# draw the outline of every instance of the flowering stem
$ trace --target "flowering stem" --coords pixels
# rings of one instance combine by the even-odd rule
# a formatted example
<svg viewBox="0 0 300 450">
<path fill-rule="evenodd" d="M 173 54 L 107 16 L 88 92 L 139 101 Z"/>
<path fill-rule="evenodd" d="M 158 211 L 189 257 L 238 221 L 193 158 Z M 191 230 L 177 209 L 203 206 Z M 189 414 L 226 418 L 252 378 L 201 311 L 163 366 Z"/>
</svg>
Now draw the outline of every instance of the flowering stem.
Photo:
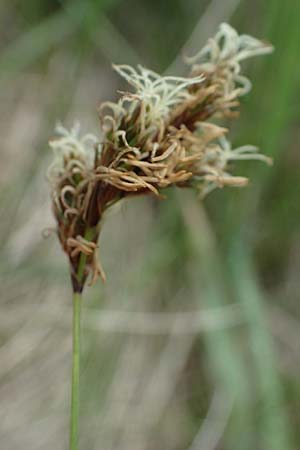
<svg viewBox="0 0 300 450">
<path fill-rule="evenodd" d="M 78 450 L 79 420 L 79 403 L 80 393 L 79 389 L 80 383 L 80 351 L 81 329 L 81 316 L 82 296 L 82 292 L 74 292 L 73 295 L 73 326 L 72 326 L 73 342 L 72 361 L 73 359 L 72 372 L 71 399 L 71 413 L 70 436 L 70 450 Z M 87 256 L 81 252 L 77 273 L 77 278 L 80 283 L 83 279 Z M 85 240 L 91 240 L 93 236 L 94 232 L 92 229 L 88 229 L 85 235 Z"/>
<path fill-rule="evenodd" d="M 75 292 L 73 296 L 73 363 L 72 374 L 71 415 L 70 438 L 70 450 L 78 450 L 78 430 L 79 408 L 79 388 L 80 366 L 80 324 L 81 312 L 82 294 Z"/>
</svg>

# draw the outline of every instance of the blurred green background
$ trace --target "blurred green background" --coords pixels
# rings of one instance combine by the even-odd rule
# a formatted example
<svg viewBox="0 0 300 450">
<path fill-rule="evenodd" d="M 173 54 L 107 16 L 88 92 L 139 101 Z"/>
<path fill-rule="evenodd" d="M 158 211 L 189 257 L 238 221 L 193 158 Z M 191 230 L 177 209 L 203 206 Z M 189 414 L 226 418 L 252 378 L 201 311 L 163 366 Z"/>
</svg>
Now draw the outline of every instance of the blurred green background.
<svg viewBox="0 0 300 450">
<path fill-rule="evenodd" d="M 81 450 L 292 450 L 300 447 L 300 231 L 299 227 L 300 209 L 300 119 L 300 2 L 296 0 L 247 0 L 87 0 L 83 1 L 27 0 L 3 0 L 0 5 L 0 80 L 1 86 L 0 247 L 0 445 L 3 450 L 67 449 L 68 441 L 71 347 L 71 292 L 66 261 L 55 236 L 43 239 L 41 230 L 54 225 L 45 174 L 52 155 L 46 144 L 58 119 L 69 127 L 79 118 L 83 131 L 98 132 L 97 107 L 101 101 L 116 99 L 116 90 L 124 87 L 111 68 L 111 63 L 140 63 L 159 72 L 185 74 L 181 55 L 193 55 L 216 30 L 220 22 L 227 21 L 240 31 L 272 42 L 276 50 L 273 55 L 253 60 L 243 68 L 253 81 L 253 91 L 242 100 L 242 115 L 232 126 L 231 138 L 234 145 L 255 144 L 275 159 L 272 169 L 254 162 L 236 164 L 235 171 L 250 176 L 251 184 L 245 189 L 217 190 L 201 204 L 193 192 L 168 190 L 166 202 L 147 197 L 122 203 L 106 216 L 100 243 L 101 258 L 108 278 L 105 287 L 100 283 L 86 291 L 83 322 L 83 348 Z"/>
</svg>

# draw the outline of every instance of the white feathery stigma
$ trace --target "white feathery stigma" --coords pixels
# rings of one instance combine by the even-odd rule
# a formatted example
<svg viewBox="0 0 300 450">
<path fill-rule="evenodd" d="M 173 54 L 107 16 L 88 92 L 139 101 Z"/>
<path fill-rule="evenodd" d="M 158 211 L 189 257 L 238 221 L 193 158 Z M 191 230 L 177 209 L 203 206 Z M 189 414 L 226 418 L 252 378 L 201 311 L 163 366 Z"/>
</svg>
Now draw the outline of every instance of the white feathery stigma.
<svg viewBox="0 0 300 450">
<path fill-rule="evenodd" d="M 126 93 L 121 100 L 122 104 L 127 101 L 131 102 L 136 106 L 139 102 L 143 108 L 145 127 L 151 124 L 158 125 L 163 121 L 167 120 L 170 110 L 182 102 L 191 99 L 193 95 L 188 91 L 189 86 L 201 83 L 205 80 L 203 75 L 191 78 L 168 76 L 162 76 L 154 72 L 139 65 L 137 70 L 128 65 L 113 65 L 114 69 L 136 90 L 132 93 Z"/>
<path fill-rule="evenodd" d="M 239 35 L 236 30 L 226 23 L 222 23 L 214 37 L 209 39 L 206 45 L 193 57 L 186 58 L 186 62 L 196 67 L 205 72 L 211 73 L 215 71 L 218 67 L 226 70 L 227 79 L 228 83 L 232 85 L 231 90 L 233 90 L 236 84 L 240 86 L 239 96 L 246 94 L 251 90 L 251 82 L 244 76 L 240 75 L 241 69 L 240 62 L 251 57 L 272 53 L 274 48 L 269 44 L 259 40 L 249 35 L 243 34 Z"/>
<path fill-rule="evenodd" d="M 70 130 L 66 129 L 60 122 L 56 125 L 55 130 L 57 135 L 54 139 L 50 140 L 49 145 L 52 149 L 54 153 L 54 159 L 47 173 L 49 181 L 55 184 L 65 173 L 68 170 L 76 171 L 77 170 L 87 170 L 92 169 L 95 155 L 95 147 L 98 142 L 98 138 L 91 133 L 80 136 L 80 125 L 77 121 Z"/>
</svg>

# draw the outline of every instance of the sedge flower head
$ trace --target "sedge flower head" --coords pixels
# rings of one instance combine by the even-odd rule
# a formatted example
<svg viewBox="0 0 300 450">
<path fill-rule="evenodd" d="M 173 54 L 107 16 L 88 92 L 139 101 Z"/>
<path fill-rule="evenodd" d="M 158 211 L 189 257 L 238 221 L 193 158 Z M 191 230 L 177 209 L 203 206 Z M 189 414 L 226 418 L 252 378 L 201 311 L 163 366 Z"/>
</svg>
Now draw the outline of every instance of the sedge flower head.
<svg viewBox="0 0 300 450">
<path fill-rule="evenodd" d="M 74 289 L 81 290 L 90 271 L 94 280 L 104 274 L 97 256 L 97 243 L 104 212 L 113 204 L 125 197 L 151 193 L 160 198 L 165 187 L 176 186 L 181 188 L 196 187 L 202 198 L 216 188 L 246 186 L 248 179 L 231 172 L 233 163 L 240 160 L 258 160 L 270 163 L 270 159 L 260 153 L 256 147 L 248 145 L 233 148 L 228 137 L 228 130 L 215 122 L 237 116 L 239 105 L 239 98 L 250 90 L 251 83 L 242 72 L 241 62 L 248 58 L 270 52 L 273 47 L 247 35 L 239 35 L 230 25 L 222 24 L 216 34 L 198 54 L 188 60 L 191 70 L 187 77 L 162 76 L 139 65 L 136 69 L 124 64 L 113 67 L 129 85 L 129 92 L 121 92 L 118 102 L 104 102 L 99 109 L 102 138 L 100 144 L 95 136 L 90 134 L 80 135 L 79 127 L 75 126 L 69 131 L 61 126 L 57 128 L 58 138 L 50 142 L 55 156 L 48 173 L 52 189 L 53 207 L 58 226 L 58 235 L 62 245 L 69 258 Z M 77 276 L 80 258 L 83 253 L 86 258 L 84 276 L 80 281 Z M 92 239 L 86 240 L 86 231 L 94 230 Z"/>
</svg>

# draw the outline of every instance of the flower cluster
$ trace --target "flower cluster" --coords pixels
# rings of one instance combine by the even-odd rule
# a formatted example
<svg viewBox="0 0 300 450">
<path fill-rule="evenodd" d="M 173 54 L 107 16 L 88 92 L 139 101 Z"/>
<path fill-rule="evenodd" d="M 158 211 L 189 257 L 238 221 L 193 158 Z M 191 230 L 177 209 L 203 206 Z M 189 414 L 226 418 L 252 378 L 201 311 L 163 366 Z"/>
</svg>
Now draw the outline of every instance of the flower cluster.
<svg viewBox="0 0 300 450">
<path fill-rule="evenodd" d="M 239 35 L 230 25 L 222 24 L 217 33 L 197 55 L 186 60 L 191 67 L 190 75 L 186 78 L 167 76 L 163 77 L 152 71 L 140 66 L 136 69 L 126 65 L 114 66 L 115 70 L 127 81 L 131 88 L 129 92 L 122 92 L 118 103 L 104 102 L 99 109 L 102 136 L 101 142 L 93 135 L 80 136 L 78 126 L 69 132 L 61 126 L 57 127 L 58 137 L 49 143 L 55 152 L 55 159 L 49 170 L 49 179 L 52 187 L 53 207 L 58 226 L 58 234 L 64 250 L 68 254 L 72 270 L 73 289 L 77 291 L 81 290 L 90 271 L 94 281 L 100 274 L 104 279 L 104 274 L 97 258 L 96 248 L 99 235 L 102 215 L 109 206 L 126 196 L 150 193 L 160 197 L 162 189 L 174 185 L 181 187 L 197 187 L 202 197 L 217 187 L 230 186 L 245 186 L 248 178 L 232 175 L 229 170 L 229 165 L 232 160 L 253 159 L 271 162 L 269 158 L 259 153 L 255 147 L 246 145 L 233 150 L 226 136 L 228 130 L 214 123 L 221 118 L 235 117 L 238 111 L 239 97 L 250 91 L 251 83 L 241 72 L 241 61 L 250 57 L 271 52 L 273 47 L 246 35 Z M 85 259 L 83 276 L 79 280 L 80 259 L 83 254 Z"/>
</svg>

